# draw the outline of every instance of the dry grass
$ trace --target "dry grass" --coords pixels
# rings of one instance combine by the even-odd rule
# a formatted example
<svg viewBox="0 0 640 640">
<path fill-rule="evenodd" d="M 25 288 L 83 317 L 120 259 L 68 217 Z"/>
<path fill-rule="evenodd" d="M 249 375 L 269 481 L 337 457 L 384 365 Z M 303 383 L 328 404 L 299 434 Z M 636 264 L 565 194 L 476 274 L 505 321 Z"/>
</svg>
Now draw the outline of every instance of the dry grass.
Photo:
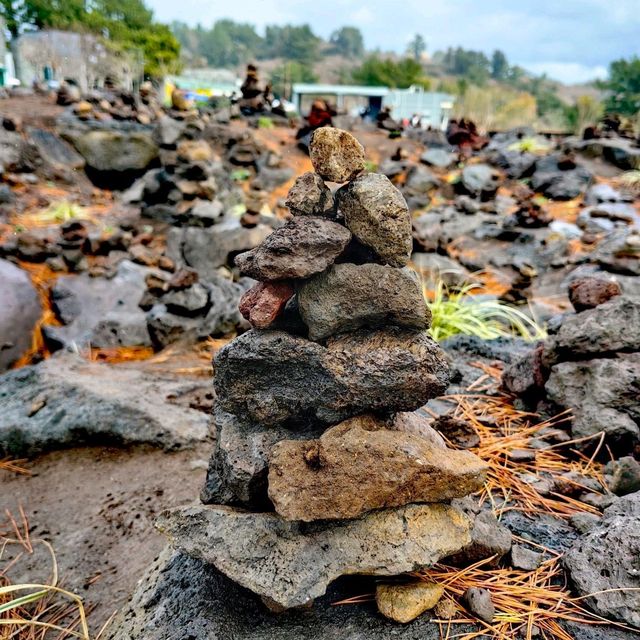
<svg viewBox="0 0 640 640">
<path fill-rule="evenodd" d="M 538 548 L 550 556 L 536 571 L 524 571 L 508 568 L 489 569 L 484 567 L 490 559 L 481 561 L 463 569 L 440 565 L 419 573 L 415 577 L 439 583 L 445 588 L 444 597 L 454 601 L 458 615 L 452 620 L 434 620 L 440 627 L 441 637 L 447 640 L 458 638 L 465 640 L 488 637 L 498 640 L 510 640 L 520 637 L 526 640 L 539 637 L 549 640 L 573 640 L 572 636 L 561 626 L 561 622 L 573 622 L 591 625 L 611 625 L 634 631 L 625 625 L 614 623 L 588 611 L 581 602 L 588 596 L 573 598 L 565 585 L 559 554 L 548 549 Z M 497 612 L 494 622 L 489 624 L 470 616 L 459 602 L 463 594 L 471 587 L 488 589 Z M 455 626 L 463 623 L 480 625 L 477 632 L 455 634 Z"/>
<path fill-rule="evenodd" d="M 553 491 L 547 496 L 541 495 L 533 486 L 522 479 L 522 475 L 557 478 L 568 471 L 574 471 L 603 484 L 602 466 L 571 447 L 571 443 L 565 443 L 561 446 L 551 445 L 544 449 L 531 449 L 530 440 L 534 438 L 544 440 L 546 429 L 568 421 L 571 417 L 566 413 L 545 421 L 539 421 L 536 415 L 516 410 L 508 397 L 467 394 L 447 396 L 442 399 L 452 403 L 455 416 L 464 419 L 472 425 L 480 438 L 480 444 L 471 451 L 489 463 L 488 479 L 480 496 L 480 503 L 490 502 L 497 515 L 510 510 L 517 510 L 530 514 L 545 513 L 564 519 L 578 512 L 600 513 L 596 508 L 565 495 Z M 511 459 L 510 454 L 516 450 L 535 451 L 535 460 L 528 462 L 519 462 Z M 498 372 L 489 370 L 484 374 L 488 378 L 495 376 Z M 566 453 L 567 448 L 575 456 L 570 459 Z M 582 487 L 585 491 L 589 491 L 588 487 Z"/>
<path fill-rule="evenodd" d="M 573 597 L 566 586 L 559 554 L 552 550 L 533 544 L 548 557 L 535 571 L 525 571 L 509 568 L 486 568 L 493 558 L 488 558 L 462 569 L 441 564 L 410 575 L 412 579 L 424 580 L 442 585 L 444 589 L 443 599 L 453 602 L 456 612 L 451 620 L 433 618 L 431 622 L 438 624 L 441 640 L 473 640 L 480 639 L 505 640 L 541 638 L 545 640 L 574 640 L 572 636 L 561 626 L 564 621 L 597 626 L 608 625 L 631 631 L 638 631 L 623 624 L 612 622 L 588 611 L 581 602 L 590 596 Z M 470 588 L 483 588 L 489 591 L 496 610 L 495 620 L 489 624 L 470 614 L 460 602 L 464 593 Z M 374 594 L 364 594 L 334 604 L 356 604 L 375 600 Z M 478 630 L 460 632 L 455 629 L 459 625 L 476 625 Z M 522 540 L 516 537 L 517 541 L 533 545 L 530 541 Z"/>
<path fill-rule="evenodd" d="M 40 539 L 31 539 L 29 532 L 29 524 L 24 511 L 21 507 L 18 519 L 7 510 L 8 532 L 0 535 L 0 637 L 4 640 L 44 640 L 48 638 L 79 638 L 83 640 L 90 640 L 87 622 L 87 612 L 80 597 L 58 586 L 58 570 L 54 550 L 47 541 Z M 51 565 L 51 575 L 45 583 L 11 584 L 7 573 L 24 557 L 31 555 L 38 546 L 44 547 L 49 554 Z M 17 551 L 10 560 L 4 559 L 9 550 L 17 547 Z"/>
<path fill-rule="evenodd" d="M 28 461 L 24 459 L 13 460 L 9 458 L 0 459 L 0 470 L 3 470 L 17 474 L 31 476 L 32 472 L 24 467 L 22 465 Z"/>
</svg>

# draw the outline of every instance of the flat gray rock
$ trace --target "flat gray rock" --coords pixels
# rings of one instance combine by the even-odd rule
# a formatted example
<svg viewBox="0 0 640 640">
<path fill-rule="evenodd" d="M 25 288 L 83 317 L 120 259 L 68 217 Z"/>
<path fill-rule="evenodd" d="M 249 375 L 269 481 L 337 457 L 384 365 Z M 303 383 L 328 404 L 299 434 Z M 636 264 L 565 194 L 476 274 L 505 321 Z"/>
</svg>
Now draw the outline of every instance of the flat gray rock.
<svg viewBox="0 0 640 640">
<path fill-rule="evenodd" d="M 205 229 L 196 226 L 178 227 L 171 227 L 167 234 L 167 255 L 179 265 L 183 265 L 193 268 L 199 273 L 201 280 L 211 280 L 216 276 L 219 268 L 229 264 L 231 255 L 252 249 L 261 243 L 272 231 L 269 227 L 260 224 L 252 228 L 243 227 L 238 220 L 228 219 Z"/>
<path fill-rule="evenodd" d="M 640 491 L 620 499 L 613 505 L 604 511 L 603 518 L 576 541 L 566 554 L 564 561 L 574 585 L 580 595 L 597 594 L 586 599 L 585 603 L 597 613 L 603 616 L 625 622 L 635 627 L 640 627 Z"/>
<path fill-rule="evenodd" d="M 596 357 L 600 354 L 612 354 L 616 352 L 640 351 L 640 299 L 625 295 L 613 297 L 610 301 L 596 307 L 565 318 L 559 330 L 545 349 L 548 359 L 576 360 L 576 356 L 587 356 Z"/>
<path fill-rule="evenodd" d="M 40 363 L 9 372 L 0 377 L 0 456 L 32 456 L 46 451 L 84 445 L 110 444 L 123 445 L 146 443 L 168 449 L 190 446 L 209 438 L 208 414 L 173 404 L 168 399 L 192 391 L 199 383 L 155 374 L 120 365 L 100 364 L 84 360 L 73 354 L 62 352 Z"/>
<path fill-rule="evenodd" d="M 412 505 L 374 512 L 353 520 L 306 524 L 287 521 L 273 513 L 251 513 L 227 507 L 196 506 L 164 511 L 156 525 L 169 539 L 173 546 L 196 558 L 204 560 L 241 585 L 285 608 L 301 606 L 324 594 L 329 584 L 342 575 L 360 574 L 371 575 L 394 575 L 430 566 L 468 543 L 470 523 L 467 517 L 450 505 L 437 504 L 433 505 Z"/>
<path fill-rule="evenodd" d="M 419 279 L 416 273 L 408 269 L 399 269 L 383 265 L 371 264 L 358 265 L 345 263 L 334 265 L 324 272 L 313 277 L 301 286 L 298 293 L 298 302 L 301 316 L 309 328 L 309 339 L 321 340 L 333 335 L 366 327 L 373 328 L 390 324 L 424 331 L 430 326 L 431 314 L 426 304 Z"/>
<path fill-rule="evenodd" d="M 424 332 L 414 332 L 391 327 L 386 330 L 369 331 L 363 330 L 330 339 L 326 346 L 280 331 L 249 331 L 225 346 L 216 356 L 214 385 L 221 409 L 249 421 L 266 426 L 307 423 L 333 424 L 366 411 L 412 411 L 444 392 L 450 379 L 443 350 Z"/>
<path fill-rule="evenodd" d="M 71 346 L 79 347 L 150 346 L 151 342 L 144 312 L 137 306 L 146 289 L 145 275 L 153 270 L 124 260 L 118 266 L 116 275 L 112 278 L 93 278 L 86 274 L 74 276 L 61 276 L 55 283 L 52 290 L 52 301 L 57 314 L 64 326 L 45 326 L 45 335 L 50 343 L 57 343 L 58 347 Z"/>
</svg>

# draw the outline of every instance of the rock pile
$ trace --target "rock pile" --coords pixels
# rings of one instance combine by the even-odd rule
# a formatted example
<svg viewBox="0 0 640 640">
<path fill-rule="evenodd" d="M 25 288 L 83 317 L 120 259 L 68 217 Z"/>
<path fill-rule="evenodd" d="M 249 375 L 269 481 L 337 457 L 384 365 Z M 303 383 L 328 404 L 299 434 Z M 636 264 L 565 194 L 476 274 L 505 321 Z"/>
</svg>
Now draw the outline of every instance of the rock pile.
<svg viewBox="0 0 640 640">
<path fill-rule="evenodd" d="M 448 449 L 439 435 L 414 410 L 447 389 L 449 373 L 443 351 L 426 333 L 431 319 L 416 276 L 407 268 L 411 247 L 411 222 L 405 199 L 384 175 L 364 174 L 364 150 L 349 133 L 329 128 L 316 131 L 310 151 L 316 173 L 298 179 L 289 197 L 294 218 L 254 249 L 236 257 L 241 273 L 260 281 L 244 295 L 239 308 L 255 327 L 224 347 L 215 358 L 215 445 L 202 498 L 206 505 L 172 510 L 162 515 L 158 526 L 179 550 L 206 562 L 261 597 L 271 609 L 299 607 L 324 594 L 329 584 L 341 575 L 358 574 L 390 576 L 428 566 L 467 547 L 471 541 L 471 520 L 450 502 L 482 487 L 487 466 L 471 452 Z M 348 182 L 332 196 L 323 181 Z"/>
</svg>

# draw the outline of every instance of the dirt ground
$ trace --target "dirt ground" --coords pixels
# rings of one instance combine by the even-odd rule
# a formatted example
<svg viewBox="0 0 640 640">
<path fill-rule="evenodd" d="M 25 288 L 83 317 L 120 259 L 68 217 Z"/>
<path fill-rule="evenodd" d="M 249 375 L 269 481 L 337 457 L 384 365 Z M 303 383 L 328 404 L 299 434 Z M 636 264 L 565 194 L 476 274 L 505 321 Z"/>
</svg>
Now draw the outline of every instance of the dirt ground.
<svg viewBox="0 0 640 640">
<path fill-rule="evenodd" d="M 24 464 L 34 475 L 22 476 L 0 469 L 0 530 L 5 531 L 6 509 L 18 519 L 21 505 L 29 521 L 31 539 L 43 538 L 51 542 L 55 551 L 62 585 L 83 597 L 86 607 L 94 607 L 88 618 L 94 635 L 115 611 L 124 604 L 145 570 L 165 545 L 164 539 L 155 530 L 153 524 L 156 515 L 165 508 L 183 505 L 196 501 L 206 473 L 206 462 L 212 446 L 208 443 L 195 450 L 170 453 L 144 448 L 122 450 L 96 447 L 55 452 L 37 458 Z M 34 555 L 23 554 L 12 568 L 9 577 L 13 583 L 47 580 L 51 564 L 43 549 L 35 545 Z"/>
</svg>

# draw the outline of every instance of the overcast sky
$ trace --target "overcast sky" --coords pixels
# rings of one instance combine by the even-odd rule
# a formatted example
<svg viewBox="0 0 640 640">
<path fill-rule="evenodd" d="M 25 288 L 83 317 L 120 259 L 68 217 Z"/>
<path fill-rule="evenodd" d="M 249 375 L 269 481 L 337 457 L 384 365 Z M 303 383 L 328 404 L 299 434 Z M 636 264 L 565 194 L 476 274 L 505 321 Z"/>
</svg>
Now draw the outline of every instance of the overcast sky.
<svg viewBox="0 0 640 640">
<path fill-rule="evenodd" d="M 364 3 L 353 0 L 317 0 L 310 2 L 291 0 L 240 0 L 220 2 L 216 0 L 147 0 L 159 21 L 181 20 L 193 25 L 199 22 L 206 26 L 223 17 L 254 23 L 261 31 L 266 24 L 309 23 L 317 34 L 327 37 L 334 29 L 344 25 L 358 26 L 364 35 L 366 48 L 401 51 L 417 31 L 426 39 L 429 52 L 456 45 L 490 52 L 496 48 L 503 49 L 511 63 L 518 64 L 536 73 L 546 72 L 549 76 L 564 82 L 582 82 L 605 76 L 609 61 L 640 53 L 640 0 L 406 0 L 400 1 L 374 0 Z"/>
</svg>

